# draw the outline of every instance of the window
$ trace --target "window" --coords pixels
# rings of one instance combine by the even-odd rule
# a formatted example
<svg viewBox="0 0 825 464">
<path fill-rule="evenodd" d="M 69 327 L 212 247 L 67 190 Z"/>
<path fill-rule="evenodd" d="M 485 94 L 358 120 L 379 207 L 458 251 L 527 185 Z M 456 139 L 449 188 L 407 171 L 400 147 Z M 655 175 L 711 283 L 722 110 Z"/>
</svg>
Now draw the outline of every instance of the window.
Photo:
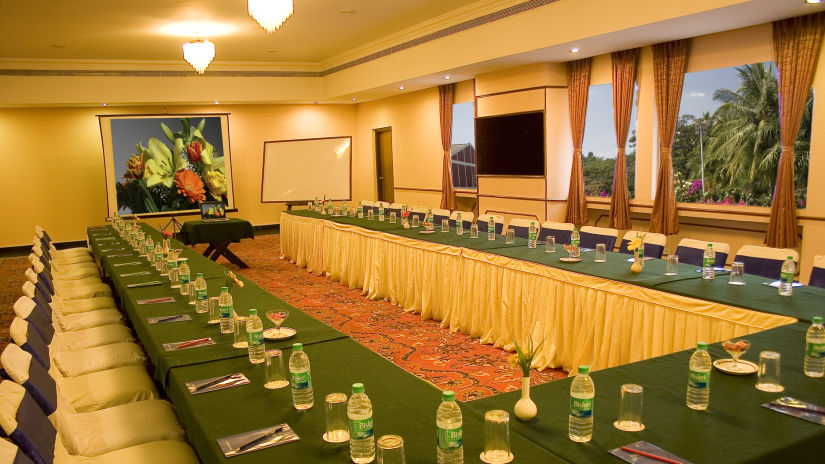
<svg viewBox="0 0 825 464">
<path fill-rule="evenodd" d="M 582 159 L 585 195 L 590 196 L 608 197 L 612 194 L 613 186 L 613 178 L 617 153 L 612 101 L 612 84 L 590 85 L 588 100 L 585 130 L 582 151 Z M 633 97 L 633 103 L 626 147 L 627 173 L 627 182 L 630 198 L 635 198 L 636 130 L 637 96 L 638 86 Z"/>
<path fill-rule="evenodd" d="M 673 148 L 673 162 L 676 200 L 682 202 L 760 206 L 770 206 L 775 184 L 781 148 L 776 67 L 772 61 L 696 72 L 686 74 Z M 795 147 L 794 168 L 797 206 L 801 208 L 805 207 L 813 98 L 812 90 L 809 95 Z"/>
<path fill-rule="evenodd" d="M 452 178 L 454 188 L 475 189 L 477 185 L 476 178 L 475 138 L 474 129 L 474 102 L 453 104 L 451 152 Z"/>
</svg>

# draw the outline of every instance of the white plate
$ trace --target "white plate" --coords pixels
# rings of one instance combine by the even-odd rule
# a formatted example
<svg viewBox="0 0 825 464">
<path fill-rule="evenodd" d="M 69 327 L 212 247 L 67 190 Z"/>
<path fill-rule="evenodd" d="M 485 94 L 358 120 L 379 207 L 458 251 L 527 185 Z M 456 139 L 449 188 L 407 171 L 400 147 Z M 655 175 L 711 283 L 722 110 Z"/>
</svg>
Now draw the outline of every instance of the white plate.
<svg viewBox="0 0 825 464">
<path fill-rule="evenodd" d="M 581 262 L 581 258 L 564 257 L 560 257 L 559 260 L 559 261 L 569 263 Z"/>
<path fill-rule="evenodd" d="M 293 337 L 297 334 L 297 330 L 293 328 L 287 327 L 282 326 L 279 333 L 277 328 L 269 328 L 263 331 L 263 335 L 266 340 L 283 340 L 288 339 Z"/>
<path fill-rule="evenodd" d="M 718 359 L 712 363 L 715 367 L 722 372 L 734 375 L 749 375 L 757 372 L 757 367 L 755 363 L 740 359 L 737 364 L 736 368 L 734 368 L 734 361 L 731 357 L 727 359 Z"/>
</svg>

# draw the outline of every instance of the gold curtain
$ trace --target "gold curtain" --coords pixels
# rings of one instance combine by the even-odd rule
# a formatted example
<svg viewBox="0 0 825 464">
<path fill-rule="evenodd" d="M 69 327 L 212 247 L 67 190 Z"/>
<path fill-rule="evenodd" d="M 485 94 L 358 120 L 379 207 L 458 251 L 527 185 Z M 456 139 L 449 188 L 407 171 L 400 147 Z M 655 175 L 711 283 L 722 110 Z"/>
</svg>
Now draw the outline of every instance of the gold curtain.
<svg viewBox="0 0 825 464">
<path fill-rule="evenodd" d="M 573 155 L 567 204 L 566 221 L 579 227 L 587 221 L 587 204 L 584 190 L 583 171 L 581 158 L 590 80 L 591 64 L 591 58 L 586 58 L 568 63 L 568 99 L 571 133 L 573 144 Z"/>
<path fill-rule="evenodd" d="M 689 40 L 685 39 L 653 45 L 655 97 L 656 101 L 659 147 L 659 155 L 657 185 L 650 225 L 650 231 L 670 235 L 678 233 L 679 227 L 674 190 L 674 184 L 672 160 L 672 146 L 677 122 L 686 66 Z"/>
<path fill-rule="evenodd" d="M 785 248 L 797 246 L 797 221 L 794 188 L 794 146 L 799 130 L 807 98 L 811 87 L 825 29 L 825 14 L 820 13 L 773 22 L 773 37 L 775 60 L 777 64 L 781 139 L 782 146 L 777 175 L 777 179 L 771 209 L 770 221 L 765 242 L 768 246 Z"/>
<path fill-rule="evenodd" d="M 639 53 L 638 48 L 611 53 L 612 71 L 612 90 L 615 128 L 617 145 L 617 154 L 614 175 L 613 191 L 611 196 L 610 219 L 610 226 L 617 229 L 630 229 L 631 225 L 629 209 L 629 196 L 628 192 L 625 148 L 632 109 L 633 99 L 636 77 L 636 66 Z"/>
<path fill-rule="evenodd" d="M 442 189 L 440 208 L 452 210 L 456 210 L 456 200 L 451 171 L 451 147 L 452 125 L 452 112 L 454 100 L 454 89 L 455 85 L 451 83 L 439 86 L 439 114 L 442 146 L 443 152 Z"/>
</svg>

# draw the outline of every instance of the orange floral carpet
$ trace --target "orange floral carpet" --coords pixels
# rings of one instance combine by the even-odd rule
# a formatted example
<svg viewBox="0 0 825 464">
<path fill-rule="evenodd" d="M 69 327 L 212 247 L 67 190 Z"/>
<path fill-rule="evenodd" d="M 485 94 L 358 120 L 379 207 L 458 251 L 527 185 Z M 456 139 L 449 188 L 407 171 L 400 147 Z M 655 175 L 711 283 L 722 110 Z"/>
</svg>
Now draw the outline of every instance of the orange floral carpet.
<svg viewBox="0 0 825 464">
<path fill-rule="evenodd" d="M 508 365 L 509 353 L 489 345 L 484 345 L 464 334 L 451 333 L 432 320 L 423 321 L 419 315 L 408 313 L 386 301 L 372 301 L 363 296 L 360 289 L 351 289 L 326 277 L 316 276 L 280 257 L 280 235 L 260 235 L 254 239 L 231 245 L 230 249 L 249 265 L 248 269 L 241 270 L 221 257 L 217 262 L 240 273 L 271 293 L 319 320 L 349 335 L 356 341 L 402 368 L 442 389 L 454 390 L 458 399 L 468 401 L 520 388 L 521 370 Z M 530 384 L 538 384 L 566 377 L 563 370 L 548 369 L 541 372 L 533 370 Z M 206 245 L 200 245 L 195 248 L 202 252 Z"/>
</svg>

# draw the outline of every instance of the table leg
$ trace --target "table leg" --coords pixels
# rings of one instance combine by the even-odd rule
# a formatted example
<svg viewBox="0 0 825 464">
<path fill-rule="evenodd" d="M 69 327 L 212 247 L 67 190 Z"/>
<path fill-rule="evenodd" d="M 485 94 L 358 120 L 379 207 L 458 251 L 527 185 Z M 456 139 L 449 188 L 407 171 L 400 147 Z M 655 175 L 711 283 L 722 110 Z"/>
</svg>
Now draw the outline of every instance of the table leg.
<svg viewBox="0 0 825 464">
<path fill-rule="evenodd" d="M 223 256 L 232 263 L 235 264 L 241 268 L 248 268 L 247 264 L 231 251 L 228 248 L 230 242 L 222 242 L 210 244 L 210 248 L 215 248 L 210 257 L 215 262 L 221 255 Z"/>
<path fill-rule="evenodd" d="M 201 254 L 204 256 L 210 257 L 210 256 L 215 249 L 215 244 L 210 243 L 206 250 Z"/>
</svg>

